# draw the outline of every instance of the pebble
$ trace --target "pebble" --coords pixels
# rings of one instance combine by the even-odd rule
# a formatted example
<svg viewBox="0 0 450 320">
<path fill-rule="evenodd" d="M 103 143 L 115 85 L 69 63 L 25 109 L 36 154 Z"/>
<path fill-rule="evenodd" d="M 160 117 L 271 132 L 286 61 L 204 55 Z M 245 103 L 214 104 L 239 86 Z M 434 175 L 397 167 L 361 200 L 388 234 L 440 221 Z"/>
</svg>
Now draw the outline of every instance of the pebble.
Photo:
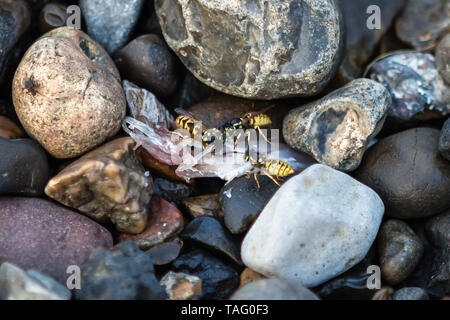
<svg viewBox="0 0 450 320">
<path fill-rule="evenodd" d="M 245 268 L 240 275 L 240 283 L 239 287 L 242 287 L 251 282 L 266 278 L 265 276 L 249 268 Z"/>
<path fill-rule="evenodd" d="M 297 284 L 292 284 L 281 279 L 274 278 L 270 279 L 263 279 L 252 282 L 240 288 L 231 296 L 230 300 L 321 300 L 313 292 L 306 288 Z"/>
<path fill-rule="evenodd" d="M 424 251 L 424 247 L 419 238 L 409 226 L 403 221 L 395 219 L 389 219 L 381 225 L 377 240 L 381 272 L 382 277 L 388 284 L 393 285 L 397 284 L 406 279 L 413 271 L 418 264 Z"/>
<path fill-rule="evenodd" d="M 366 152 L 362 163 L 355 175 L 357 179 L 377 192 L 382 199 L 386 207 L 386 216 L 395 218 L 406 219 L 420 218 L 434 215 L 443 211 L 450 207 L 450 198 L 447 193 L 450 188 L 450 167 L 448 162 L 438 155 L 439 130 L 430 128 L 414 128 L 392 135 L 381 140 Z"/>
<path fill-rule="evenodd" d="M 142 165 L 151 172 L 166 179 L 176 181 L 182 182 L 186 182 L 184 178 L 180 177 L 175 173 L 177 166 L 171 166 L 165 163 L 161 162 L 156 159 L 143 147 L 139 147 L 136 151 L 137 158 Z M 195 180 L 191 180 L 192 182 Z"/>
<path fill-rule="evenodd" d="M 447 119 L 442 128 L 439 140 L 439 150 L 441 155 L 446 159 L 450 161 L 450 118 L 448 119 Z"/>
<path fill-rule="evenodd" d="M 79 156 L 100 144 L 117 133 L 121 127 L 121 122 L 125 115 L 126 109 L 126 103 L 118 72 L 112 61 L 105 51 L 82 31 L 66 27 L 62 27 L 51 31 L 40 38 L 30 47 L 20 63 L 14 77 L 12 90 L 14 106 L 20 121 L 28 134 L 42 145 L 54 158 L 71 158 Z"/>
<path fill-rule="evenodd" d="M 145 174 L 144 167 L 137 161 L 134 151 L 135 143 L 131 137 L 124 137 L 115 139 L 88 153 L 65 168 L 49 181 L 44 192 L 51 198 L 67 206 L 77 209 L 97 221 L 103 222 L 109 220 L 114 223 L 118 231 L 136 234 L 141 233 L 147 225 L 147 209 L 152 193 L 152 176 Z"/>
<path fill-rule="evenodd" d="M 71 292 L 65 287 L 53 279 L 33 270 L 25 271 L 13 264 L 6 262 L 0 265 L 0 300 L 70 300 Z"/>
<path fill-rule="evenodd" d="M 352 171 L 358 167 L 370 141 L 381 129 L 392 102 L 388 91 L 381 85 L 374 81 L 366 79 L 358 79 L 352 81 L 344 87 L 333 92 L 319 100 L 291 110 L 284 118 L 283 127 L 283 136 L 285 140 L 293 149 L 308 153 L 319 162 L 343 171 Z"/>
<path fill-rule="evenodd" d="M 193 189 L 189 186 L 184 183 L 180 182 L 171 181 L 166 179 L 160 178 L 156 178 L 154 181 L 154 195 L 159 196 L 167 200 L 167 201 L 175 203 L 177 205 L 181 204 L 182 200 L 188 197 L 193 193 Z"/>
<path fill-rule="evenodd" d="M 124 46 L 129 39 L 139 18 L 144 1 L 142 0 L 110 0 L 106 1 L 92 0 L 80 0 L 79 5 L 87 26 L 87 31 L 90 36 L 106 49 L 109 54 L 112 54 Z"/>
<path fill-rule="evenodd" d="M 176 259 L 172 264 L 174 271 L 185 273 L 199 277 L 202 281 L 202 299 L 212 300 L 213 299 L 227 299 L 231 294 L 239 285 L 239 275 L 236 270 L 210 254 L 203 250 L 195 248 L 193 248 Z"/>
<path fill-rule="evenodd" d="M 52 30 L 66 25 L 66 22 L 68 17 L 67 10 L 68 6 L 64 4 L 55 2 L 52 2 L 45 5 L 41 11 L 39 17 L 39 29 L 42 34 L 46 33 Z"/>
<path fill-rule="evenodd" d="M 426 224 L 426 231 L 428 238 L 434 246 L 442 248 L 450 247 L 450 210 L 446 210 L 448 211 L 433 217 L 428 220 Z"/>
<path fill-rule="evenodd" d="M 396 291 L 393 296 L 393 300 L 429 300 L 429 297 L 425 290 L 421 288 L 413 287 L 406 287 Z"/>
<path fill-rule="evenodd" d="M 178 62 L 176 57 L 161 37 L 155 34 L 144 34 L 133 40 L 124 47 L 115 53 L 114 60 L 123 78 L 124 78 L 150 91 L 158 97 L 166 97 L 174 93 L 177 87 L 178 81 Z"/>
<path fill-rule="evenodd" d="M 204 195 L 193 197 L 189 197 L 182 200 L 182 204 L 192 218 L 197 218 L 203 216 L 209 216 L 221 219 L 223 218 L 223 214 L 221 210 L 221 205 L 219 201 L 219 194 L 207 194 L 209 195 Z"/>
<path fill-rule="evenodd" d="M 23 138 L 25 135 L 24 131 L 17 125 L 6 117 L 0 115 L 0 138 L 11 139 Z"/>
<path fill-rule="evenodd" d="M 9 262 L 17 265 L 25 270 L 32 269 L 54 278 L 58 281 L 65 284 L 68 276 L 66 272 L 68 266 L 75 265 L 81 266 L 86 260 L 91 252 L 98 247 L 111 247 L 113 243 L 111 234 L 103 227 L 91 220 L 66 208 L 45 200 L 34 198 L 0 197 L 0 256 Z"/>
<path fill-rule="evenodd" d="M 183 228 L 184 221 L 181 212 L 173 205 L 167 201 L 154 195 L 151 199 L 149 207 L 149 216 L 147 226 L 143 232 L 136 235 L 131 235 L 123 232 L 120 236 L 119 241 L 133 240 L 142 250 L 146 250 L 157 244 L 159 244 L 172 237 L 176 236 Z"/>
<path fill-rule="evenodd" d="M 166 288 L 165 289 L 169 300 L 198 300 L 202 295 L 202 281 L 199 277 L 183 273 L 176 273 L 170 270 L 160 281 L 161 285 Z"/>
<path fill-rule="evenodd" d="M 450 33 L 449 33 L 442 39 L 436 49 L 436 67 L 441 77 L 443 78 L 447 85 L 450 85 Z"/>
<path fill-rule="evenodd" d="M 403 41 L 417 49 L 432 49 L 436 44 L 440 36 L 448 30 L 450 26 L 450 3 L 446 0 L 408 0 L 408 4 L 400 15 L 397 20 L 396 29 L 397 36 Z"/>
<path fill-rule="evenodd" d="M 101 248 L 96 249 L 85 263 L 81 267 L 81 275 L 83 282 L 80 290 L 74 290 L 76 300 L 162 300 L 166 297 L 164 289 L 159 283 L 154 273 L 154 268 L 150 257 L 140 250 L 133 241 L 127 241 L 117 245 L 113 248 L 108 250 Z"/>
<path fill-rule="evenodd" d="M 394 128 L 404 125 L 413 125 L 419 122 L 431 119 L 444 117 L 450 113 L 450 87 L 446 86 L 443 80 L 436 69 L 435 58 L 432 54 L 419 52 L 399 52 L 397 53 L 390 53 L 375 60 L 366 70 L 367 77 L 380 83 L 387 88 L 392 97 L 392 107 L 389 112 L 388 119 Z"/>
<path fill-rule="evenodd" d="M 314 287 L 341 274 L 361 261 L 367 253 L 375 238 L 384 212 L 383 203 L 375 192 L 347 175 L 324 165 L 316 164 L 290 179 L 278 190 L 265 207 L 243 240 L 241 251 L 242 260 L 246 266 L 269 277 L 277 277 L 309 287 Z"/>
<path fill-rule="evenodd" d="M 242 263 L 240 256 L 240 243 L 239 239 L 231 235 L 222 225 L 217 219 L 209 216 L 203 216 L 194 219 L 187 224 L 180 236 L 184 241 L 189 241 L 224 255 L 241 265 Z"/>
<path fill-rule="evenodd" d="M 323 0 L 297 0 L 288 2 L 276 0 L 268 2 L 244 2 L 237 0 L 206 2 L 192 2 L 186 0 L 164 1 L 155 1 L 155 6 L 165 40 L 186 66 L 195 76 L 206 84 L 224 93 L 247 98 L 272 99 L 291 96 L 318 94 L 334 76 L 339 65 L 344 47 L 343 35 L 344 31 L 340 10 L 335 2 Z"/>
<path fill-rule="evenodd" d="M 45 152 L 39 144 L 33 140 L 29 139 L 23 139 L 7 140 L 0 137 L 0 169 L 0 195 L 11 194 L 26 196 L 36 196 L 43 195 L 45 186 L 50 177 L 50 170 L 47 156 Z"/>
<path fill-rule="evenodd" d="M 392 296 L 394 293 L 394 289 L 391 287 L 390 287 L 387 286 L 383 287 L 375 293 L 371 299 L 372 300 L 392 300 Z"/>
<path fill-rule="evenodd" d="M 179 255 L 183 246 L 183 242 L 180 238 L 175 238 L 174 240 L 158 244 L 152 247 L 148 250 L 146 252 L 150 257 L 154 265 L 160 266 L 162 265 L 166 265 L 170 263 L 176 259 Z"/>
</svg>

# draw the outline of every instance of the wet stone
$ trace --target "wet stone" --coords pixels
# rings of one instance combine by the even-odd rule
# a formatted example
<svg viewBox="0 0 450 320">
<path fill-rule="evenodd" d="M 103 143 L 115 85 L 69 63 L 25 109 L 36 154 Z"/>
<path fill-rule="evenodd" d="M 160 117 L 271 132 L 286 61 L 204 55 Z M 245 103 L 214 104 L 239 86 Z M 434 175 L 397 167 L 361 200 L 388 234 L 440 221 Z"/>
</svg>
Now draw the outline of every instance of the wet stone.
<svg viewBox="0 0 450 320">
<path fill-rule="evenodd" d="M 147 209 L 152 193 L 152 178 L 144 169 L 137 160 L 134 152 L 135 142 L 129 137 L 116 139 L 90 152 L 69 165 L 49 181 L 44 192 L 50 197 L 67 206 L 77 209 L 97 221 L 103 222 L 110 221 L 114 223 L 118 231 L 136 234 L 142 232 L 147 224 Z"/>
<path fill-rule="evenodd" d="M 283 123 L 283 136 L 285 140 L 293 149 L 305 152 L 312 156 L 319 162 L 343 171 L 351 171 L 357 168 L 370 141 L 381 129 L 392 102 L 388 91 L 381 85 L 374 81 L 366 79 L 357 79 L 319 100 L 297 108 L 290 111 L 286 116 Z"/>
<path fill-rule="evenodd" d="M 6 117 L 0 115 L 0 138 L 10 139 L 23 138 L 25 135 L 24 131 L 17 125 Z"/>
<path fill-rule="evenodd" d="M 195 248 L 182 255 L 172 263 L 172 269 L 175 271 L 197 276 L 202 280 L 202 299 L 227 299 L 231 294 L 239 285 L 239 274 L 234 269 L 215 257 L 203 250 Z"/>
<path fill-rule="evenodd" d="M 32 270 L 25 271 L 13 264 L 6 262 L 0 265 L 0 300 L 70 300 L 71 292 L 65 287 L 52 278 L 39 273 L 39 272 Z"/>
<path fill-rule="evenodd" d="M 335 2 L 323 0 L 289 1 L 242 1 L 238 0 L 220 1 L 155 0 L 155 6 L 163 34 L 168 44 L 192 73 L 207 85 L 225 93 L 248 98 L 271 99 L 290 96 L 313 95 L 321 91 L 336 73 L 343 52 L 343 26 L 340 11 Z"/>
<path fill-rule="evenodd" d="M 425 290 L 421 288 L 413 287 L 407 287 L 396 291 L 393 296 L 393 300 L 429 300 L 429 297 Z"/>
<path fill-rule="evenodd" d="M 273 278 L 271 279 L 263 279 L 252 282 L 240 288 L 231 296 L 230 300 L 319 300 L 319 298 L 310 290 L 300 285 L 296 284 L 294 285 L 281 279 Z"/>
<path fill-rule="evenodd" d="M 371 188 L 382 198 L 386 208 L 386 215 L 393 218 L 410 219 L 430 216 L 440 213 L 450 207 L 450 198 L 447 193 L 450 188 L 450 164 L 438 154 L 439 131 L 431 128 L 414 128 L 392 135 L 381 140 L 368 150 L 365 155 L 363 161 L 355 174 L 355 178 Z"/>
<path fill-rule="evenodd" d="M 59 27 L 65 26 L 68 17 L 67 10 L 67 5 L 60 3 L 52 2 L 45 5 L 41 11 L 39 17 L 39 29 L 42 34 Z"/>
<path fill-rule="evenodd" d="M 199 277 L 183 273 L 176 273 L 170 270 L 160 281 L 161 285 L 166 288 L 165 289 L 169 300 L 198 300 L 202 295 L 202 281 Z"/>
<path fill-rule="evenodd" d="M 266 278 L 265 276 L 249 268 L 245 268 L 242 272 L 240 276 L 240 287 L 242 287 L 251 282 Z"/>
<path fill-rule="evenodd" d="M 171 181 L 161 178 L 156 178 L 154 181 L 154 195 L 159 196 L 165 199 L 178 205 L 180 204 L 182 200 L 190 196 L 193 192 L 192 188 L 184 183 Z"/>
<path fill-rule="evenodd" d="M 74 290 L 75 298 L 80 300 L 160 300 L 165 299 L 165 293 L 163 288 L 159 283 L 154 273 L 154 268 L 150 257 L 140 250 L 133 241 L 127 241 L 117 245 L 111 249 L 107 250 L 100 248 L 95 250 L 86 262 L 81 267 L 81 276 L 83 280 L 83 284 L 80 290 Z"/>
<path fill-rule="evenodd" d="M 109 54 L 112 54 L 119 49 L 123 47 L 128 40 L 138 20 L 144 1 L 142 0 L 112 0 L 106 1 L 80 0 L 79 3 L 80 8 L 87 25 L 87 31 L 90 36 L 104 47 Z"/>
<path fill-rule="evenodd" d="M 166 265 L 170 263 L 176 259 L 179 255 L 183 246 L 183 242 L 180 238 L 175 238 L 174 240 L 158 244 L 152 247 L 145 253 L 150 256 L 154 265 Z"/>
<path fill-rule="evenodd" d="M 439 150 L 441 155 L 446 159 L 450 161 L 450 117 L 444 124 L 442 129 L 441 132 L 439 140 Z"/>
<path fill-rule="evenodd" d="M 180 236 L 184 241 L 188 240 L 224 255 L 228 257 L 238 264 L 242 264 L 240 257 L 240 243 L 238 238 L 232 236 L 222 225 L 217 219 L 207 216 L 198 217 L 187 224 Z"/>
<path fill-rule="evenodd" d="M 367 70 L 367 77 L 376 81 L 384 85 L 389 91 L 392 97 L 393 103 L 388 116 L 388 120 L 394 124 L 413 124 L 419 121 L 444 117 L 450 113 L 450 88 L 445 85 L 436 68 L 434 55 L 428 53 L 414 52 L 401 52 L 399 53 L 389 54 L 376 60 Z"/>
<path fill-rule="evenodd" d="M 399 283 L 408 277 L 413 271 L 419 262 L 423 254 L 424 248 L 419 238 L 409 226 L 403 221 L 395 219 L 390 219 L 383 223 L 378 236 L 377 241 L 379 254 L 381 273 L 382 278 L 389 284 L 394 285 Z"/>
<path fill-rule="evenodd" d="M 309 287 L 317 286 L 343 273 L 358 263 L 365 257 L 375 238 L 384 212 L 383 203 L 375 192 L 346 174 L 323 165 L 317 164 L 311 166 L 299 174 L 291 178 L 278 190 L 265 207 L 244 238 L 241 249 L 242 260 L 246 266 L 268 277 L 277 277 Z"/>
<path fill-rule="evenodd" d="M 115 54 L 114 59 L 122 77 L 150 91 L 159 97 L 166 97 L 172 94 L 177 87 L 178 81 L 177 58 L 159 35 L 151 34 L 144 34 L 133 40 Z"/>
<path fill-rule="evenodd" d="M 203 195 L 194 197 L 190 197 L 182 200 L 182 204 L 184 208 L 188 211 L 191 217 L 195 218 L 203 216 L 209 216 L 214 217 L 219 219 L 223 218 L 223 214 L 221 210 L 221 205 L 219 201 L 219 194 L 212 194 L 208 195 Z"/>
<path fill-rule="evenodd" d="M 81 266 L 86 260 L 91 252 L 98 247 L 110 247 L 113 243 L 111 234 L 104 228 L 95 222 L 80 214 L 45 200 L 34 198 L 1 197 L 0 202 L 0 256 L 7 261 L 17 265 L 25 270 L 32 269 L 54 278 L 65 285 L 68 275 L 66 271 L 68 266 L 73 265 Z"/>
<path fill-rule="evenodd" d="M 167 201 L 154 195 L 150 201 L 147 226 L 143 232 L 136 235 L 132 235 L 125 233 L 120 235 L 120 241 L 133 240 L 142 250 L 146 250 L 157 244 L 164 242 L 168 238 L 176 236 L 183 228 L 183 217 L 180 211 L 173 205 Z"/>
<path fill-rule="evenodd" d="M 35 196 L 43 195 L 45 186 L 50 176 L 50 170 L 47 155 L 41 146 L 33 140 L 29 139 L 25 139 L 7 140 L 0 137 L 0 195 L 9 194 Z"/>
<path fill-rule="evenodd" d="M 450 85 L 450 33 L 449 33 L 441 40 L 437 48 L 436 49 L 436 67 L 441 77 L 443 78 L 447 85 Z"/>
<path fill-rule="evenodd" d="M 447 31 L 450 26 L 450 17 L 449 13 L 450 9 L 450 3 L 446 0 L 409 0 L 407 5 L 402 13 L 397 20 L 396 29 L 397 34 L 400 39 L 417 49 L 429 49 L 433 48 L 441 35 Z"/>
</svg>

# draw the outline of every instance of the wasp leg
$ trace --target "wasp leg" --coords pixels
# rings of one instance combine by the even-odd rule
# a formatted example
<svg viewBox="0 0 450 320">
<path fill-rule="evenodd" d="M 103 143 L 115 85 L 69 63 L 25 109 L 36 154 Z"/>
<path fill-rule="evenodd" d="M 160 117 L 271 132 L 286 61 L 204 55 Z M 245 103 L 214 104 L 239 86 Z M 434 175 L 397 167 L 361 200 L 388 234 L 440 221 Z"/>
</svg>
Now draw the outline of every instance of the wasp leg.
<svg viewBox="0 0 450 320">
<path fill-rule="evenodd" d="M 246 178 L 249 179 L 250 177 L 250 170 L 248 170 L 244 173 L 246 174 Z"/>
<path fill-rule="evenodd" d="M 259 192 L 260 188 L 260 185 L 257 177 L 257 173 L 255 171 L 254 176 L 254 178 L 257 184 L 257 189 Z"/>
<path fill-rule="evenodd" d="M 280 187 L 281 186 L 275 178 L 271 175 L 266 172 L 262 172 L 271 179 L 276 185 Z"/>
<path fill-rule="evenodd" d="M 257 127 L 256 125 L 255 129 L 258 130 L 258 131 L 265 141 L 269 144 L 271 144 L 271 143 L 263 133 L 258 125 Z"/>
<path fill-rule="evenodd" d="M 234 145 L 234 149 L 236 149 L 237 145 L 238 142 L 241 135 L 241 131 L 235 139 Z"/>
</svg>

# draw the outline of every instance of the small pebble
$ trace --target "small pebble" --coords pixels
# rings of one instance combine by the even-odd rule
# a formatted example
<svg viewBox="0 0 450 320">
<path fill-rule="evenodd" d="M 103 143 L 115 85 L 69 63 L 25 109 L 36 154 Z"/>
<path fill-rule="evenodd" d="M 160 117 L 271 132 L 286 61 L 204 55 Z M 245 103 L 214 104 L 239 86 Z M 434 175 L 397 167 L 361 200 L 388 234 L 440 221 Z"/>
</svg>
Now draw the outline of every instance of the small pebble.
<svg viewBox="0 0 450 320">
<path fill-rule="evenodd" d="M 221 210 L 221 205 L 219 201 L 219 194 L 207 194 L 209 195 L 204 195 L 193 197 L 189 197 L 182 200 L 182 204 L 192 218 L 195 218 L 203 216 L 211 216 L 219 219 L 223 219 L 223 214 Z"/>
<path fill-rule="evenodd" d="M 251 282 L 266 278 L 265 276 L 249 268 L 245 268 L 242 272 L 240 276 L 240 283 L 239 287 L 242 287 Z"/>
<path fill-rule="evenodd" d="M 439 140 L 439 150 L 441 155 L 446 159 L 450 161 L 450 117 L 444 124 L 442 128 Z"/>
<path fill-rule="evenodd" d="M 193 191 L 191 187 L 181 182 L 170 181 L 166 179 L 160 178 L 156 178 L 154 181 L 154 195 L 159 196 L 167 200 L 167 201 L 175 203 L 177 205 L 181 204 L 181 201 L 191 195 Z"/>
<path fill-rule="evenodd" d="M 17 125 L 6 117 L 0 115 L 0 138 L 11 139 L 23 138 L 25 135 L 24 131 Z"/>
<path fill-rule="evenodd" d="M 170 263 L 176 259 L 179 255 L 183 246 L 183 242 L 180 238 L 175 238 L 174 240 L 158 244 L 152 247 L 144 253 L 149 255 L 154 265 L 166 265 Z"/>
<path fill-rule="evenodd" d="M 421 288 L 413 287 L 406 287 L 396 291 L 393 296 L 393 300 L 429 300 L 429 297 L 425 290 Z"/>
<path fill-rule="evenodd" d="M 176 273 L 170 270 L 160 281 L 161 285 L 166 288 L 165 289 L 169 300 L 195 300 L 199 299 L 202 295 L 202 281 L 199 277 L 183 273 Z"/>
<path fill-rule="evenodd" d="M 41 11 L 39 17 L 39 29 L 42 34 L 46 33 L 49 31 L 66 25 L 66 22 L 68 17 L 67 10 L 68 6 L 64 4 L 55 2 L 52 2 L 45 5 Z"/>
</svg>

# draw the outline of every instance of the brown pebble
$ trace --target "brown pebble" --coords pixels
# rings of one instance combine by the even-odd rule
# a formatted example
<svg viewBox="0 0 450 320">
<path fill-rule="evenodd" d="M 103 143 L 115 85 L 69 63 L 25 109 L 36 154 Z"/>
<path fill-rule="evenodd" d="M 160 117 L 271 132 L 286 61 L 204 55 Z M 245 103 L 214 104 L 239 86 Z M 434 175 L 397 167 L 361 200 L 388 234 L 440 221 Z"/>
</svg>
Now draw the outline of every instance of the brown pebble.
<svg viewBox="0 0 450 320">
<path fill-rule="evenodd" d="M 182 204 L 193 218 L 196 218 L 202 216 L 212 216 L 221 219 L 223 218 L 223 214 L 221 210 L 221 205 L 219 201 L 219 194 L 211 194 L 209 195 L 205 195 L 193 197 L 186 198 L 182 200 Z"/>
<path fill-rule="evenodd" d="M 7 118 L 3 116 L 0 115 L 0 137 L 2 137 L 8 139 L 13 139 L 25 137 L 25 132 L 18 126 L 13 122 Z"/>
<path fill-rule="evenodd" d="M 240 278 L 240 286 L 238 287 L 242 287 L 251 282 L 266 278 L 265 276 L 249 268 L 245 268 L 243 272 L 241 273 Z"/>
</svg>

